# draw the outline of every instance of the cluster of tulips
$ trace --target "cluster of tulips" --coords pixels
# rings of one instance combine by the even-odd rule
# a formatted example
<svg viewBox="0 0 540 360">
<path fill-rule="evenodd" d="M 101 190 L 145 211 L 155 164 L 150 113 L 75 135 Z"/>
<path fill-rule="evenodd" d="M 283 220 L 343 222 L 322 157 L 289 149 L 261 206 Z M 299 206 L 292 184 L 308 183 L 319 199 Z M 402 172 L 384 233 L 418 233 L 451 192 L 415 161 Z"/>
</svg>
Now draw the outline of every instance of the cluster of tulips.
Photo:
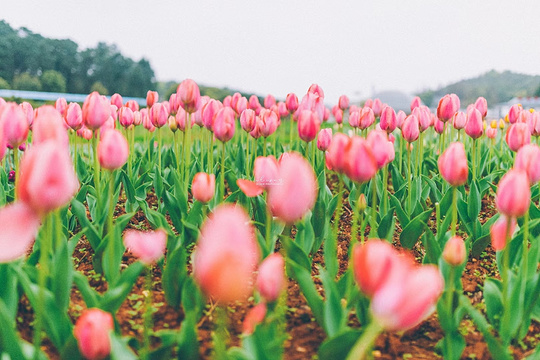
<svg viewBox="0 0 540 360">
<path fill-rule="evenodd" d="M 320 359 L 367 359 L 381 331 L 398 332 L 416 327 L 436 310 L 444 335 L 436 350 L 446 359 L 460 359 L 466 344 L 459 327 L 465 316 L 470 317 L 484 337 L 493 359 L 510 359 L 513 347 L 525 339 L 531 322 L 540 320 L 540 242 L 540 209 L 535 205 L 540 195 L 540 148 L 530 141 L 540 136 L 540 113 L 515 105 L 505 119 L 487 120 L 487 100 L 480 98 L 463 112 L 456 94 L 445 95 L 434 112 L 415 97 L 409 114 L 395 110 L 375 98 L 357 107 L 344 95 L 331 110 L 326 107 L 322 88 L 314 83 L 301 99 L 291 92 L 282 103 L 269 94 L 262 104 L 255 95 L 248 99 L 237 92 L 221 101 L 202 96 L 194 80 L 184 80 L 168 100 L 160 102 L 158 93 L 149 90 L 145 109 L 115 93 L 110 99 L 93 92 L 82 105 L 61 100 L 33 109 L 31 104 L 0 101 L 0 278 L 0 357 L 46 359 L 42 346 L 45 336 L 62 358 L 195 359 L 201 357 L 197 332 L 201 319 L 211 313 L 215 321 L 212 357 L 220 359 L 281 359 L 284 353 L 287 281 L 296 281 L 314 317 L 327 336 L 317 351 Z M 499 277 L 486 278 L 483 289 L 483 312 L 471 304 L 460 281 L 469 257 L 477 257 L 490 245 L 495 250 Z M 145 298 L 142 330 L 137 339 L 122 335 L 116 316 L 140 276 L 144 278 Z M 154 274 L 158 268 L 166 303 L 183 315 L 180 329 L 153 331 Z M 89 244 L 94 271 L 107 283 L 106 291 L 97 291 L 75 266 L 72 255 L 78 244 Z M 248 304 L 239 346 L 230 346 L 226 307 L 237 302 Z M 35 315 L 32 344 L 21 338 L 14 325 L 22 295 L 27 298 Z M 482 199 L 489 199 L 494 192 L 498 214 L 482 218 Z M 135 215 L 142 212 L 150 226 L 144 230 L 126 229 Z M 79 292 L 87 309 L 74 315 L 71 305 L 72 289 Z M 343 209 L 352 211 L 351 232 L 343 232 Z M 122 264 L 126 250 L 138 261 Z M 357 317 L 360 328 L 350 326 L 350 313 Z M 324 264 L 313 265 L 316 254 L 322 252 Z M 397 251 L 395 241 L 405 249 Z"/>
</svg>

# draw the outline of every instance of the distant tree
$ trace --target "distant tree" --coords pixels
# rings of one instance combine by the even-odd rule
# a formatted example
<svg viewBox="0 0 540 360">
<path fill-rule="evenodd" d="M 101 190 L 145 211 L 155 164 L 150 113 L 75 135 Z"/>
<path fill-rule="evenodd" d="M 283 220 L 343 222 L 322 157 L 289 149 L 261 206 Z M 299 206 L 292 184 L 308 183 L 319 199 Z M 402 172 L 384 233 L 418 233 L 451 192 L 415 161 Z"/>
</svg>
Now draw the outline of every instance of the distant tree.
<svg viewBox="0 0 540 360">
<path fill-rule="evenodd" d="M 533 95 L 533 96 L 538 97 L 540 97 L 540 85 L 535 91 Z"/>
<path fill-rule="evenodd" d="M 66 92 L 67 87 L 66 84 L 66 80 L 63 75 L 59 72 L 54 70 L 46 70 L 42 75 L 40 79 L 41 81 L 43 91 L 50 92 L 58 92 L 62 93 Z"/>
<path fill-rule="evenodd" d="M 0 89 L 11 89 L 10 85 L 4 78 L 0 77 Z"/>
<path fill-rule="evenodd" d="M 17 90 L 42 91 L 42 85 L 38 77 L 30 75 L 30 74 L 26 72 L 15 76 L 13 80 L 13 88 Z"/>
<path fill-rule="evenodd" d="M 107 95 L 109 94 L 108 90 L 104 85 L 104 84 L 99 81 L 97 81 L 91 86 L 90 91 L 91 92 L 97 91 L 99 94 L 103 95 Z"/>
</svg>

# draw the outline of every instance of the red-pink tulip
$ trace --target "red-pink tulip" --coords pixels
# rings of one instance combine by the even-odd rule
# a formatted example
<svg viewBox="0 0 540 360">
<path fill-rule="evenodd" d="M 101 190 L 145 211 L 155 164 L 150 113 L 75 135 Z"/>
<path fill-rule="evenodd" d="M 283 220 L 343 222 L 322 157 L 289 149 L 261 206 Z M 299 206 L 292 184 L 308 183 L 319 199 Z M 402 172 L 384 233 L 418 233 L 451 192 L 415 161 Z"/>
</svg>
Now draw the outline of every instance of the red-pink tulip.
<svg viewBox="0 0 540 360">
<path fill-rule="evenodd" d="M 307 110 L 302 110 L 298 116 L 298 130 L 299 136 L 302 140 L 306 142 L 310 142 L 315 139 L 320 128 L 320 124 L 321 122 L 319 116 L 314 112 Z"/>
<path fill-rule="evenodd" d="M 345 174 L 352 180 L 359 183 L 364 183 L 374 177 L 378 169 L 377 165 L 377 161 L 374 156 L 368 143 L 365 139 L 358 136 L 351 137 L 351 139 L 347 147 L 345 155 Z"/>
<path fill-rule="evenodd" d="M 77 321 L 74 328 L 74 336 L 77 341 L 80 352 L 86 359 L 93 360 L 99 360 L 107 358 L 111 351 L 111 343 L 109 334 L 114 328 L 113 318 L 110 313 L 108 313 L 96 308 L 92 308 L 84 311 Z"/>
<path fill-rule="evenodd" d="M 411 113 L 414 109 L 414 108 L 418 107 L 422 105 L 422 102 L 420 98 L 421 97 L 415 96 L 411 102 L 410 107 Z"/>
<path fill-rule="evenodd" d="M 147 93 L 146 100 L 147 108 L 151 108 L 157 101 L 158 103 L 159 97 L 157 91 L 153 91 L 149 90 Z"/>
<path fill-rule="evenodd" d="M 115 170 L 121 168 L 127 161 L 129 153 L 129 145 L 127 141 L 120 131 L 114 129 L 110 129 L 102 133 L 98 146 L 98 156 L 101 167 L 108 170 Z"/>
<path fill-rule="evenodd" d="M 346 135 L 342 133 L 336 133 L 333 137 L 330 145 L 326 154 L 326 164 L 329 169 L 335 171 L 339 173 L 343 173 L 346 168 L 346 151 L 349 146 L 351 139 Z"/>
<path fill-rule="evenodd" d="M 423 132 L 427 130 L 431 125 L 431 114 L 429 108 L 426 107 L 428 106 L 418 106 L 420 107 L 416 107 L 412 112 L 412 116 L 413 114 L 418 120 L 419 128 L 420 132 Z"/>
<path fill-rule="evenodd" d="M 40 225 L 40 219 L 30 207 L 23 202 L 14 202 L 0 209 L 0 263 L 10 262 L 26 255 L 36 236 Z"/>
<path fill-rule="evenodd" d="M 417 140 L 420 132 L 418 118 L 414 115 L 409 115 L 404 119 L 403 124 L 401 129 L 402 131 L 402 137 L 409 143 L 411 143 Z"/>
<path fill-rule="evenodd" d="M 323 98 L 324 98 L 324 92 L 322 88 L 322 87 L 317 84 L 312 84 L 308 89 L 307 93 L 311 93 Z"/>
<path fill-rule="evenodd" d="M 134 100 L 128 100 L 125 104 L 125 106 L 129 108 L 133 111 L 139 111 L 139 104 Z"/>
<path fill-rule="evenodd" d="M 406 115 L 404 111 L 400 110 L 396 115 L 396 127 L 400 129 L 401 129 L 404 121 L 407 115 Z"/>
<path fill-rule="evenodd" d="M 393 108 L 389 106 L 385 106 L 382 111 L 382 112 L 380 116 L 380 129 L 388 133 L 392 133 L 395 130 L 396 126 L 396 114 Z"/>
<path fill-rule="evenodd" d="M 357 126 L 362 130 L 366 129 L 370 126 L 375 122 L 375 115 L 374 111 L 370 108 L 365 106 L 360 111 L 359 125 Z"/>
<path fill-rule="evenodd" d="M 317 194 L 317 186 L 316 177 L 313 169 L 306 159 L 296 153 L 286 153 L 281 156 L 279 167 L 279 177 L 281 183 L 270 188 L 268 192 L 268 204 L 273 214 L 287 224 L 292 224 L 302 219 L 307 212 L 314 206 Z"/>
<path fill-rule="evenodd" d="M 193 275 L 195 280 L 206 294 L 221 303 L 226 303 L 231 301 L 242 300 L 251 294 L 253 287 L 253 273 L 260 257 L 259 248 L 255 238 L 255 232 L 248 215 L 242 208 L 229 204 L 218 205 L 202 226 L 198 244 L 193 256 Z"/>
<path fill-rule="evenodd" d="M 191 114 L 198 110 L 200 106 L 200 90 L 196 82 L 191 79 L 186 79 L 180 83 L 177 89 L 177 100 L 182 108 L 183 107 L 185 111 Z"/>
<path fill-rule="evenodd" d="M 511 169 L 503 176 L 499 183 L 495 200 L 498 211 L 509 217 L 521 217 L 528 211 L 531 198 L 530 186 L 527 174 L 525 171 L 518 169 Z"/>
<path fill-rule="evenodd" d="M 509 218 L 503 215 L 490 227 L 490 234 L 492 246 L 494 250 L 498 251 L 502 250 L 506 247 L 507 241 L 511 239 L 514 233 L 517 223 L 516 218 Z"/>
<path fill-rule="evenodd" d="M 255 95 L 251 95 L 248 101 L 248 104 L 249 108 L 255 111 L 257 115 L 258 115 L 262 107 L 259 101 L 259 98 Z"/>
<path fill-rule="evenodd" d="M 398 331 L 410 329 L 418 324 L 431 314 L 435 310 L 436 304 L 444 288 L 444 281 L 436 266 L 432 265 L 425 265 L 420 267 L 410 269 L 401 276 L 392 276 L 375 294 L 371 303 L 371 310 L 374 320 L 387 331 Z"/>
<path fill-rule="evenodd" d="M 3 133 L 4 138 L 7 144 L 15 148 L 17 147 L 25 141 L 28 135 L 29 127 L 25 113 L 21 107 L 18 104 L 10 102 L 3 106 L 0 116 L 0 129 Z"/>
<path fill-rule="evenodd" d="M 470 136 L 471 138 L 476 139 L 482 136 L 483 132 L 483 125 L 482 116 L 480 111 L 473 107 L 473 108 L 468 111 L 467 116 L 467 121 L 465 126 L 465 130 L 466 134 Z"/>
<path fill-rule="evenodd" d="M 439 119 L 436 115 L 433 114 L 432 118 L 434 123 L 434 127 L 435 131 L 439 134 L 441 134 L 443 133 L 445 129 L 446 123 L 440 120 Z"/>
<path fill-rule="evenodd" d="M 453 116 L 460 108 L 460 102 L 459 97 L 455 94 L 447 94 L 440 99 L 437 109 L 437 115 L 440 120 L 444 122 L 450 120 Z"/>
<path fill-rule="evenodd" d="M 325 129 L 321 129 L 319 132 L 317 139 L 317 145 L 318 149 L 322 151 L 326 151 L 329 147 L 331 143 L 332 139 L 332 130 L 331 128 L 327 128 Z"/>
<path fill-rule="evenodd" d="M 129 108 L 125 107 L 121 107 L 118 112 L 119 124 L 125 128 L 127 128 L 134 124 L 134 115 L 133 111 Z"/>
<path fill-rule="evenodd" d="M 208 174 L 203 172 L 199 172 L 194 176 L 191 189 L 194 199 L 200 202 L 205 203 L 209 202 L 213 198 L 215 191 L 215 174 Z"/>
<path fill-rule="evenodd" d="M 235 115 L 234 111 L 229 107 L 225 107 L 220 109 L 216 115 L 214 121 L 213 129 L 215 137 L 219 140 L 223 142 L 227 142 L 234 136 L 235 128 Z"/>
<path fill-rule="evenodd" d="M 511 125 L 508 129 L 506 135 L 506 141 L 510 149 L 515 152 L 519 150 L 523 146 L 530 143 L 531 137 L 528 125 L 526 123 L 522 123 L 518 122 Z"/>
<path fill-rule="evenodd" d="M 346 95 L 342 95 L 339 97 L 338 104 L 339 108 L 342 110 L 346 110 L 349 106 L 349 99 Z"/>
<path fill-rule="evenodd" d="M 460 236 L 452 236 L 446 243 L 442 255 L 443 259 L 449 264 L 453 266 L 457 266 L 462 264 L 466 258 L 466 248 L 465 243 Z"/>
<path fill-rule="evenodd" d="M 79 130 L 83 125 L 82 110 L 79 104 L 77 103 L 71 102 L 68 106 L 65 116 L 65 121 L 68 127 L 75 131 Z"/>
<path fill-rule="evenodd" d="M 147 232 L 139 231 L 130 229 L 125 232 L 124 237 L 124 246 L 131 251 L 131 253 L 143 263 L 149 265 L 157 261 L 164 255 L 166 247 L 167 237 L 167 233 L 162 228 L 155 231 Z"/>
<path fill-rule="evenodd" d="M 516 123 L 518 118 L 520 114 L 523 109 L 521 105 L 522 104 L 514 104 L 510 109 L 508 115 L 508 119 L 511 124 L 512 124 Z"/>
<path fill-rule="evenodd" d="M 248 311 L 244 320 L 242 324 L 242 333 L 245 335 L 251 335 L 255 331 L 255 327 L 259 324 L 263 322 L 267 312 L 267 307 L 266 303 L 262 302 L 252 308 Z"/>
<path fill-rule="evenodd" d="M 464 184 L 467 182 L 468 174 L 468 165 L 464 145 L 460 142 L 454 142 L 445 150 L 438 160 L 438 167 L 442 177 L 452 186 L 459 186 Z"/>
<path fill-rule="evenodd" d="M 285 103 L 288 110 L 291 114 L 295 112 L 298 109 L 299 103 L 298 97 L 294 93 L 291 93 L 287 94 Z"/>
<path fill-rule="evenodd" d="M 89 129 L 93 131 L 99 129 L 107 120 L 111 115 L 111 109 L 109 101 L 103 96 L 102 96 L 97 92 L 93 92 L 88 95 L 83 104 L 82 110 L 83 116 L 83 122 L 85 126 Z"/>
<path fill-rule="evenodd" d="M 166 106 L 161 103 L 155 103 L 150 109 L 148 113 L 150 120 L 152 123 L 156 128 L 160 128 L 167 124 L 168 116 L 169 118 L 169 113 L 166 107 Z"/>
<path fill-rule="evenodd" d="M 33 126 L 33 144 L 39 144 L 51 140 L 55 141 L 57 144 L 62 146 L 67 149 L 69 142 L 68 134 L 65 127 L 65 122 L 58 111 L 52 105 L 44 105 L 35 110 L 35 118 Z"/>
<path fill-rule="evenodd" d="M 535 144 L 527 144 L 520 148 L 517 153 L 514 165 L 515 168 L 523 170 L 526 172 L 531 186 L 535 184 L 540 181 L 540 147 Z"/>
<path fill-rule="evenodd" d="M 260 295 L 268 302 L 273 302 L 277 300 L 280 294 L 285 288 L 286 283 L 285 280 L 285 263 L 283 257 L 278 253 L 273 253 L 265 259 L 263 261 L 259 267 L 259 270 L 256 282 L 256 288 Z"/>
</svg>

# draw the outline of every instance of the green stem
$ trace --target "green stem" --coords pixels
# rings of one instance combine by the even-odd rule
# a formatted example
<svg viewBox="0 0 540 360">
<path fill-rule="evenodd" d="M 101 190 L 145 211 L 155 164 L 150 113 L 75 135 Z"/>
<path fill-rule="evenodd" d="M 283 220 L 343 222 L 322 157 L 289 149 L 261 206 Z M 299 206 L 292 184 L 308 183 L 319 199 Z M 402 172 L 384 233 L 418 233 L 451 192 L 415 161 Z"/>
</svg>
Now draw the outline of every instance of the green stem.
<svg viewBox="0 0 540 360">
<path fill-rule="evenodd" d="M 98 130 L 96 130 L 92 139 L 92 141 L 94 152 L 94 187 L 96 191 L 96 199 L 98 212 L 99 214 L 100 204 L 101 195 L 100 176 L 100 170 L 101 172 L 98 154 L 98 137 L 99 135 Z"/>
<path fill-rule="evenodd" d="M 371 222 L 370 235 L 375 234 L 375 230 L 374 225 L 377 224 L 377 174 L 375 174 L 371 181 L 372 193 L 372 200 L 371 207 L 372 205 L 371 214 Z"/>
<path fill-rule="evenodd" d="M 144 326 L 143 329 L 143 346 L 140 353 L 140 358 L 145 360 L 149 359 L 150 349 L 150 332 L 153 328 L 152 315 L 152 290 L 153 292 L 152 285 L 153 280 L 152 277 L 152 270 L 150 266 L 146 271 L 145 282 L 145 289 L 147 293 L 145 300 Z"/>
<path fill-rule="evenodd" d="M 383 191 L 382 198 L 383 212 L 383 216 L 386 215 L 388 208 L 388 165 L 383 166 Z"/>
<path fill-rule="evenodd" d="M 373 321 L 369 323 L 362 333 L 360 337 L 354 345 L 347 357 L 346 360 L 361 360 L 366 359 L 367 353 L 372 347 L 376 339 L 380 334 L 384 330 L 379 324 Z"/>
<path fill-rule="evenodd" d="M 266 137 L 262 138 L 264 139 L 263 144 L 263 157 L 266 157 L 267 149 L 267 139 Z"/>
<path fill-rule="evenodd" d="M 404 147 L 404 139 L 402 135 L 400 138 L 400 144 L 399 161 L 399 173 L 402 174 L 402 168 L 403 168 L 402 164 Z"/>
<path fill-rule="evenodd" d="M 454 311 L 453 301 L 454 295 L 455 267 L 450 265 L 450 269 L 448 287 L 446 297 L 446 303 L 448 314 L 453 315 Z M 446 346 L 447 351 L 446 355 L 448 359 L 453 359 L 453 345 L 450 336 L 446 336 L 444 340 L 448 342 L 448 346 Z"/>
<path fill-rule="evenodd" d="M 246 177 L 250 178 L 249 177 L 250 169 L 250 135 L 246 133 L 246 154 L 247 152 L 246 159 Z"/>
<path fill-rule="evenodd" d="M 115 188 L 114 184 L 115 180 L 114 171 L 110 171 L 109 174 L 109 210 L 107 216 L 107 228 L 106 233 L 108 234 L 112 232 L 113 226 L 114 212 L 115 206 L 117 202 L 115 198 L 114 197 Z"/>
<path fill-rule="evenodd" d="M 186 138 L 185 145 L 184 150 L 185 148 L 185 171 L 184 176 L 185 194 L 189 193 L 188 192 L 190 179 L 190 173 L 191 167 L 190 169 L 191 151 L 191 114 L 188 112 L 185 127 L 185 134 Z"/>
<path fill-rule="evenodd" d="M 412 209 L 411 211 L 412 203 L 412 196 L 411 191 L 412 193 L 411 174 L 411 154 L 410 145 L 411 145 L 409 142 L 408 155 L 407 173 L 408 181 L 408 212 L 410 217 L 412 214 Z"/>
<path fill-rule="evenodd" d="M 221 168 L 220 170 L 221 174 L 220 192 L 222 195 L 224 199 L 225 197 L 225 185 L 224 187 L 225 179 L 225 142 L 222 142 L 222 149 Z"/>
<path fill-rule="evenodd" d="M 292 118 L 293 115 L 291 113 L 289 116 L 290 127 L 289 125 L 289 145 L 292 152 L 293 146 L 292 147 L 293 134 L 294 122 Z"/>
<path fill-rule="evenodd" d="M 456 235 L 457 227 L 457 187 L 454 186 L 452 190 L 453 191 L 452 202 L 452 224 L 451 228 L 452 234 L 454 237 Z"/>
<path fill-rule="evenodd" d="M 476 162 L 477 158 L 476 143 L 476 139 L 473 139 L 472 152 L 472 181 L 475 181 L 476 179 Z"/>
<path fill-rule="evenodd" d="M 162 164 L 162 155 L 161 157 L 162 149 L 162 129 L 160 126 L 157 130 L 158 145 L 157 149 L 158 155 L 158 168 L 161 172 Z"/>
<path fill-rule="evenodd" d="M 272 218 L 273 220 L 272 214 L 270 208 L 267 203 L 266 210 L 266 218 L 265 231 L 266 247 L 264 256 L 266 257 L 267 256 L 273 252 L 272 245 L 271 233 L 272 225 Z M 265 201 L 267 201 L 267 193 L 265 193 Z"/>
</svg>

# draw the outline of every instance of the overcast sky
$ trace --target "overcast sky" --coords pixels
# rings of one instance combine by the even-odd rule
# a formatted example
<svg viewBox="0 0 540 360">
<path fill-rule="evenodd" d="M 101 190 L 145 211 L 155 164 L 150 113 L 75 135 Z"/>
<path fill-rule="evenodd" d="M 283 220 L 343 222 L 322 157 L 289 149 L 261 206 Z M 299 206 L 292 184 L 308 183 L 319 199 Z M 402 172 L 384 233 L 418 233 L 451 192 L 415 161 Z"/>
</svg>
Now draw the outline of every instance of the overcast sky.
<svg viewBox="0 0 540 360">
<path fill-rule="evenodd" d="M 100 41 L 116 44 L 123 54 L 137 60 L 144 56 L 150 61 L 158 80 L 180 80 L 190 77 L 200 84 L 228 87 L 262 95 L 270 93 L 282 99 L 291 91 L 303 96 L 311 83 L 319 83 L 325 92 L 327 103 L 335 103 L 342 93 L 353 99 L 363 99 L 372 95 L 373 91 L 394 90 L 413 92 L 448 84 L 464 78 L 476 76 L 490 70 L 508 70 L 529 74 L 540 74 L 540 2 L 535 0 L 526 1 L 480 0 L 408 0 L 404 1 L 318 0 L 179 0 L 175 1 L 109 0 L 78 1 L 74 0 L 18 0 L 2 3 L 0 16 L 14 28 L 24 26 L 47 37 L 72 39 L 83 48 L 95 46 Z"/>
</svg>

